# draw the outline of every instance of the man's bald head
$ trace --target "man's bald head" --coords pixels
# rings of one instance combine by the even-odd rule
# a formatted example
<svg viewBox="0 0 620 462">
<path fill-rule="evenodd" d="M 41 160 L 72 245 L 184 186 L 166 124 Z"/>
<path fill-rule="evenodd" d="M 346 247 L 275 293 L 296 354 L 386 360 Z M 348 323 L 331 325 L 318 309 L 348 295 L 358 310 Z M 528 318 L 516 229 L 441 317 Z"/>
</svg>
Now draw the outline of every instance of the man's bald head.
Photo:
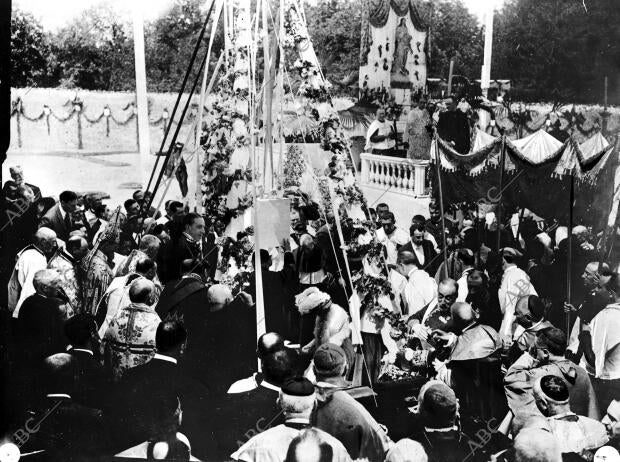
<svg viewBox="0 0 620 462">
<path fill-rule="evenodd" d="M 470 303 L 458 302 L 452 305 L 451 310 L 451 314 L 454 325 L 456 329 L 461 329 L 469 325 L 476 320 L 476 314 Z"/>
<path fill-rule="evenodd" d="M 396 263 L 397 267 L 397 271 L 404 276 L 408 276 L 408 275 L 414 268 L 419 267 L 419 262 L 415 255 L 412 251 L 400 250 L 397 255 L 397 259 Z"/>
<path fill-rule="evenodd" d="M 545 316 L 545 306 L 541 299 L 534 295 L 526 295 L 518 299 L 515 309 L 515 317 L 518 324 L 525 328 L 530 328 L 533 324 L 543 320 Z"/>
<path fill-rule="evenodd" d="M 214 284 L 208 289 L 207 296 L 210 306 L 212 311 L 216 311 L 223 308 L 231 302 L 233 298 L 232 293 L 229 287 L 225 285 L 221 284 Z"/>
<path fill-rule="evenodd" d="M 35 234 L 35 243 L 40 250 L 47 255 L 49 255 L 55 251 L 57 247 L 57 235 L 52 229 L 44 227 L 40 227 Z"/>
<path fill-rule="evenodd" d="M 155 286 L 153 282 L 145 278 L 137 278 L 131 285 L 129 291 L 129 298 L 132 303 L 140 303 L 148 305 L 152 304 L 154 300 L 155 290 Z"/>
<path fill-rule="evenodd" d="M 72 355 L 65 353 L 59 353 L 48 357 L 44 361 L 44 375 L 45 379 L 43 381 L 46 393 L 50 394 L 55 393 L 63 393 L 71 395 L 75 386 L 79 371 L 77 361 Z"/>
<path fill-rule="evenodd" d="M 257 354 L 260 359 L 266 356 L 266 355 L 285 348 L 284 342 L 284 338 L 280 334 L 273 332 L 269 332 L 260 336 L 257 343 Z"/>
<path fill-rule="evenodd" d="M 159 238 L 155 236 L 150 234 L 145 234 L 142 238 L 139 245 L 139 250 L 143 252 L 147 255 L 152 259 L 156 259 L 158 254 L 161 242 Z"/>
<path fill-rule="evenodd" d="M 522 430 L 514 439 L 515 462 L 562 462 L 562 457 L 561 452 L 558 446 L 557 440 L 548 432 L 544 431 L 539 428 L 530 427 Z"/>
<path fill-rule="evenodd" d="M 81 236 L 76 235 L 70 237 L 67 241 L 66 247 L 67 251 L 71 254 L 76 261 L 80 261 L 88 252 L 88 242 Z"/>
<path fill-rule="evenodd" d="M 36 292 L 41 295 L 52 297 L 56 296 L 61 281 L 60 274 L 56 269 L 44 269 L 36 272 L 33 279 L 33 285 Z"/>
<path fill-rule="evenodd" d="M 136 259 L 135 271 L 139 274 L 150 280 L 153 280 L 156 274 L 156 269 L 157 267 L 155 261 L 145 254 L 140 254 Z"/>
</svg>

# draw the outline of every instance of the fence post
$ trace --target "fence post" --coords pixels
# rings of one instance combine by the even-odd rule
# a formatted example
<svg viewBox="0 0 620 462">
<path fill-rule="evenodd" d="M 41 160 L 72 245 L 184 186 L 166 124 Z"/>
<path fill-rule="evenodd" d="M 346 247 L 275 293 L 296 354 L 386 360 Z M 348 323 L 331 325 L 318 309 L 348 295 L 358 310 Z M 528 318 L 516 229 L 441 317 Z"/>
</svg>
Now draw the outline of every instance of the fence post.
<svg viewBox="0 0 620 462">
<path fill-rule="evenodd" d="M 74 112 L 77 112 L 77 121 L 78 143 L 78 148 L 79 150 L 83 149 L 82 129 L 82 125 L 81 114 L 82 106 L 76 103 L 73 107 Z"/>
</svg>

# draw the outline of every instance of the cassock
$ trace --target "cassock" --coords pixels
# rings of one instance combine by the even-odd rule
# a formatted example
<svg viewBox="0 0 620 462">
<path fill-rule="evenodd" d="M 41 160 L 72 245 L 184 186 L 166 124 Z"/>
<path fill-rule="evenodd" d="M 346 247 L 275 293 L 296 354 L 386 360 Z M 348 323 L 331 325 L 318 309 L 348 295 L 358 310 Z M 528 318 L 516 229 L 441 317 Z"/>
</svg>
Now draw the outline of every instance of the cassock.
<svg viewBox="0 0 620 462">
<path fill-rule="evenodd" d="M 81 290 L 78 279 L 76 275 L 76 262 L 72 255 L 64 249 L 59 249 L 56 253 L 50 260 L 48 264 L 48 268 L 57 270 L 60 274 L 61 286 L 69 301 L 61 306 L 65 320 L 76 314 L 79 314 L 82 307 L 81 298 Z"/>
<path fill-rule="evenodd" d="M 21 345 L 21 351 L 27 363 L 32 364 L 40 362 L 48 356 L 56 353 L 63 352 L 67 344 L 64 332 L 59 300 L 36 293 L 24 300 L 19 313 L 18 321 L 19 341 Z"/>
<path fill-rule="evenodd" d="M 248 307 L 237 298 L 231 304 L 220 310 L 208 312 L 205 321 L 205 328 L 196 335 L 188 336 L 188 342 L 183 361 L 185 367 L 194 374 L 197 379 L 205 381 L 206 385 L 213 391 L 214 395 L 225 393 L 231 384 L 240 379 L 250 376 L 256 368 L 256 311 L 254 307 Z"/>
<path fill-rule="evenodd" d="M 470 131 L 469 122 L 466 114 L 458 109 L 453 111 L 445 111 L 439 114 L 439 118 L 437 126 L 437 132 L 439 137 L 448 142 L 453 142 L 454 144 L 453 149 L 462 154 L 468 154 L 470 147 Z"/>
<path fill-rule="evenodd" d="M 77 348 L 70 348 L 69 353 L 77 360 L 79 372 L 78 385 L 76 392 L 74 392 L 74 398 L 81 404 L 99 409 L 103 409 L 106 401 L 110 379 L 103 366 L 95 356 L 92 350 Z"/>
<path fill-rule="evenodd" d="M 169 282 L 165 285 L 158 302 L 156 306 L 156 313 L 163 319 L 170 316 L 181 315 L 185 318 L 185 325 L 188 330 L 199 321 L 206 318 L 208 311 L 208 305 L 207 288 L 198 275 L 191 274 Z M 199 322 L 202 326 L 205 322 Z"/>
<path fill-rule="evenodd" d="M 299 338 L 299 324 L 300 316 L 295 307 L 295 290 L 298 280 L 288 280 L 284 271 L 275 272 L 263 268 L 262 273 L 262 277 L 265 317 L 266 332 L 274 332 L 278 333 L 291 342 L 296 343 Z M 248 292 L 256 299 L 255 292 L 256 294 L 255 278 L 252 278 Z"/>
<path fill-rule="evenodd" d="M 498 416 L 506 411 L 504 391 L 501 385 L 501 362 L 495 355 L 500 349 L 502 344 L 498 333 L 490 326 L 475 324 L 464 329 L 462 333 L 458 336 L 449 355 L 447 365 L 451 374 L 450 382 L 464 410 L 481 416 L 487 419 Z"/>
<path fill-rule="evenodd" d="M 259 386 L 249 391 L 241 393 L 221 395 L 213 400 L 212 411 L 212 417 L 221 424 L 213 427 L 214 438 L 217 442 L 218 449 L 216 455 L 212 456 L 214 460 L 229 460 L 230 454 L 257 433 L 268 429 L 284 422 L 284 417 L 281 409 L 277 404 L 280 388 L 262 380 Z"/>
<path fill-rule="evenodd" d="M 158 418 L 152 402 L 160 397 L 178 396 L 183 414 L 181 432 L 189 437 L 193 452 L 200 457 L 208 458 L 215 448 L 215 443 L 210 437 L 210 430 L 214 420 L 208 404 L 209 394 L 208 388 L 195 379 L 191 378 L 183 368 L 177 364 L 177 359 L 163 354 L 155 354 L 153 358 L 147 363 L 128 370 L 123 376 L 113 393 L 116 397 L 111 408 L 112 419 L 117 421 L 118 430 L 114 436 L 117 444 L 128 445 L 139 443 L 152 436 L 149 432 L 150 425 L 157 424 Z"/>
</svg>

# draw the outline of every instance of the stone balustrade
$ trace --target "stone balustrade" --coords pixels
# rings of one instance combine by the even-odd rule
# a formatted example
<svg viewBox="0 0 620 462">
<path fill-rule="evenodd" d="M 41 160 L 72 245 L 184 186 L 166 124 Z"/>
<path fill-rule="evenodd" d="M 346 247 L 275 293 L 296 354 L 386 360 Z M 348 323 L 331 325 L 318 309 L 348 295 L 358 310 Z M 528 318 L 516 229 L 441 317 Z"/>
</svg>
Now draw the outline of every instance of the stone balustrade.
<svg viewBox="0 0 620 462">
<path fill-rule="evenodd" d="M 429 167 L 429 161 L 416 161 L 408 159 L 377 155 L 366 153 L 362 153 L 360 157 L 362 162 L 361 175 L 362 185 L 386 189 L 413 197 L 428 197 L 428 179 L 427 170 Z"/>
</svg>

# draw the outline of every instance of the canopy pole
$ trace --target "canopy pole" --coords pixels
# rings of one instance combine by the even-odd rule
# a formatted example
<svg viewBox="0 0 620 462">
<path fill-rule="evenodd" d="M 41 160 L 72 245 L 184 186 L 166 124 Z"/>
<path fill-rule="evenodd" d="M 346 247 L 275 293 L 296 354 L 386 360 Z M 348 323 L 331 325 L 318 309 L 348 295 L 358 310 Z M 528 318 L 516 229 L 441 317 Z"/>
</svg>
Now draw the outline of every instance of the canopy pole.
<svg viewBox="0 0 620 462">
<path fill-rule="evenodd" d="M 434 147 L 435 153 L 435 157 L 437 180 L 439 192 L 440 210 L 441 215 L 442 237 L 443 253 L 444 273 L 444 277 L 447 278 L 448 276 L 447 247 L 446 234 L 446 228 L 445 224 L 443 192 L 441 177 L 441 169 L 440 164 L 439 151 L 437 143 L 437 137 L 435 133 Z"/>
<path fill-rule="evenodd" d="M 519 245 L 519 241 L 521 234 L 521 228 L 524 216 L 525 208 L 526 207 L 522 207 L 519 214 L 519 218 L 517 230 L 516 239 L 516 244 Z"/>
<path fill-rule="evenodd" d="M 574 198 L 574 175 L 571 171 L 570 177 L 569 210 L 568 237 L 567 269 L 567 302 L 571 304 L 572 289 L 571 285 L 572 267 L 572 238 L 573 220 Z M 566 333 L 568 337 L 570 334 L 570 312 L 566 312 Z"/>
<path fill-rule="evenodd" d="M 453 57 L 450 61 L 449 73 L 448 82 L 447 94 L 446 97 L 450 97 L 452 94 L 452 83 L 454 67 L 454 59 Z"/>
<path fill-rule="evenodd" d="M 497 235 L 496 248 L 499 253 L 501 246 L 501 234 L 502 212 L 502 203 L 504 174 L 505 160 L 505 136 L 502 136 L 502 142 L 499 168 L 500 166 L 499 179 L 499 194 L 498 198 L 496 218 L 497 222 Z"/>
</svg>

